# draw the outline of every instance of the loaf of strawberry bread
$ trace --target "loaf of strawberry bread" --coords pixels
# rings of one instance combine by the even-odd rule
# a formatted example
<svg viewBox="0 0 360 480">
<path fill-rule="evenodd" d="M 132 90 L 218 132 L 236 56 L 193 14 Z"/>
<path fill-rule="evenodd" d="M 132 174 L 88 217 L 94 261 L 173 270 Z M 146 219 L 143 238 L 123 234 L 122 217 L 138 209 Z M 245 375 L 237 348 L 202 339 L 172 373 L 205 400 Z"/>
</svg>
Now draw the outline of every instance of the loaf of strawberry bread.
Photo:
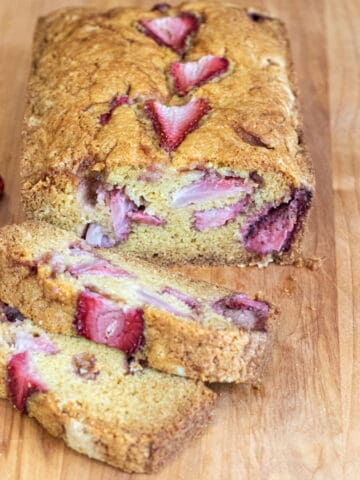
<svg viewBox="0 0 360 480">
<path fill-rule="evenodd" d="M 17 409 L 32 416 L 54 436 L 63 438 L 70 447 L 89 456 L 130 472 L 149 472 L 159 469 L 168 458 L 180 450 L 185 442 L 202 432 L 210 420 L 216 397 L 214 393 L 199 382 L 165 374 L 128 362 L 125 353 L 79 338 L 72 338 L 54 334 L 47 334 L 27 320 L 16 310 L 4 304 L 0 304 L 0 398 L 8 398 Z"/>
<path fill-rule="evenodd" d="M 47 221 L 83 236 L 95 247 L 116 247 L 122 251 L 164 264 L 265 265 L 271 261 L 290 263 L 298 257 L 305 221 L 314 189 L 313 173 L 304 143 L 292 62 L 284 25 L 277 19 L 246 9 L 220 3 L 197 2 L 171 7 L 164 2 L 149 10 L 134 8 L 116 8 L 109 11 L 83 8 L 66 8 L 39 20 L 36 33 L 24 130 L 24 145 L 21 170 L 23 201 L 28 217 Z"/>
<path fill-rule="evenodd" d="M 194 281 L 138 259 L 134 260 L 107 249 L 93 249 L 72 232 L 62 230 L 44 222 L 30 222 L 22 225 L 11 225 L 0 229 L 0 300 L 17 309 L 47 331 L 68 335 L 78 335 L 123 351 L 154 368 L 170 373 L 211 382 L 241 382 L 258 383 L 269 353 L 272 336 L 275 310 L 269 303 L 204 282 Z"/>
</svg>

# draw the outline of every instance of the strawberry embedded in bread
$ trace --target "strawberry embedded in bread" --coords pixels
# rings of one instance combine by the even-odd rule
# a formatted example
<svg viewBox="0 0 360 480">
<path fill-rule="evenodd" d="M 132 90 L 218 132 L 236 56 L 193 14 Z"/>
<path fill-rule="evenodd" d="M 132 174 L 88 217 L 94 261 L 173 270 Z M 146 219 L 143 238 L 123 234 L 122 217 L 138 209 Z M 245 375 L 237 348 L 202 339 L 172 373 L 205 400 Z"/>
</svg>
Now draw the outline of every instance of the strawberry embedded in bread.
<svg viewBox="0 0 360 480">
<path fill-rule="evenodd" d="M 289 250 L 296 234 L 301 227 L 304 216 L 309 207 L 311 194 L 303 189 L 295 191 L 288 202 L 284 202 L 279 205 L 270 205 L 258 214 L 255 214 L 245 226 L 242 232 L 246 248 L 250 251 L 265 255 Z"/>
<path fill-rule="evenodd" d="M 231 176 L 221 177 L 220 175 L 213 173 L 205 173 L 200 176 L 200 178 L 188 185 L 174 192 L 172 196 L 172 205 L 175 207 L 183 207 L 192 204 L 229 197 L 233 197 L 247 193 L 252 193 L 254 186 L 252 179 L 246 179 L 241 177 Z"/>
<path fill-rule="evenodd" d="M 193 215 L 194 217 L 194 228 L 199 231 L 203 231 L 208 229 L 220 227 L 235 219 L 239 215 L 245 212 L 248 205 L 250 201 L 250 195 L 247 196 L 235 203 L 227 206 L 218 208 L 214 208 L 207 210 L 195 211 Z"/>
<path fill-rule="evenodd" d="M 139 24 L 144 33 L 155 40 L 160 45 L 167 46 L 180 55 L 183 55 L 186 49 L 190 37 L 198 31 L 199 25 L 199 21 L 195 15 L 186 12 L 182 12 L 177 17 L 163 17 L 152 20 L 144 19 L 139 20 Z"/>
<path fill-rule="evenodd" d="M 128 238 L 131 232 L 133 222 L 143 224 L 159 227 L 166 225 L 166 220 L 156 215 L 146 212 L 146 205 L 137 205 L 129 197 L 126 193 L 125 187 L 121 188 L 117 188 L 105 192 L 103 202 L 109 210 L 113 231 L 111 234 L 105 234 L 101 226 L 95 223 L 89 224 L 85 231 L 84 235 L 88 243 L 93 246 L 108 248 L 120 243 L 125 242 Z"/>
<path fill-rule="evenodd" d="M 42 329 L 33 325 L 29 319 L 14 322 L 0 321 L 0 397 L 9 399 L 16 408 L 34 418 L 52 435 L 63 438 L 67 445 L 79 452 L 127 471 L 142 473 L 157 470 L 189 439 L 203 431 L 210 420 L 217 395 L 201 383 L 151 370 L 133 362 L 128 363 L 124 354 L 120 351 L 90 342 L 85 339 L 45 333 Z M 14 339 L 25 338 L 47 338 L 56 351 L 54 355 L 37 349 L 20 353 Z"/>
<path fill-rule="evenodd" d="M 8 395 L 14 406 L 21 412 L 26 413 L 27 409 L 27 399 L 33 394 L 37 392 L 47 392 L 47 387 L 39 377 L 32 363 L 31 352 L 41 352 L 46 355 L 54 355 L 58 353 L 57 348 L 45 332 L 33 334 L 27 330 L 17 329 L 13 343 L 14 354 L 12 354 L 7 366 L 7 387 Z M 7 313 L 9 307 L 1 302 L 0 308 L 4 313 L 7 320 L 13 323 L 13 319 Z M 17 325 L 19 321 L 23 321 L 23 316 L 17 311 L 15 324 Z"/>
<path fill-rule="evenodd" d="M 155 215 L 152 215 L 144 211 L 138 210 L 136 211 L 132 211 L 128 213 L 128 216 L 132 221 L 149 225 L 160 226 L 162 226 L 166 224 L 166 220 L 162 219 Z"/>
<path fill-rule="evenodd" d="M 117 267 L 115 267 L 105 260 L 95 258 L 86 263 L 72 265 L 69 269 L 71 275 L 77 278 L 81 275 L 97 275 L 116 277 L 120 278 L 125 277 L 131 278 L 132 276 L 129 272 Z"/>
<path fill-rule="evenodd" d="M 45 223 L 35 222 L 18 226 L 14 225 L 0 229 L 0 268 L 4 273 L 0 288 L 0 299 L 19 309 L 25 315 L 32 313 L 34 322 L 50 332 L 83 337 L 122 351 L 140 360 L 145 360 L 151 367 L 170 373 L 210 382 L 259 382 L 270 349 L 272 326 L 275 310 L 265 301 L 199 281 L 193 281 L 158 266 L 105 249 L 92 248 L 73 234 Z M 261 327 L 256 314 L 262 307 Z"/>
<path fill-rule="evenodd" d="M 210 106 L 206 99 L 199 98 L 192 98 L 187 104 L 180 106 L 168 106 L 164 105 L 159 102 L 151 100 L 145 102 L 144 110 L 146 114 L 150 119 L 159 138 L 160 144 L 165 149 L 170 152 L 175 150 L 182 143 L 186 136 L 194 130 L 198 125 L 202 117 L 209 112 Z"/>
<path fill-rule="evenodd" d="M 168 286 L 164 287 L 161 293 L 166 293 L 174 296 L 183 302 L 193 310 L 200 314 L 201 310 L 201 306 L 200 302 L 193 297 L 182 292 L 172 287 Z"/>
<path fill-rule="evenodd" d="M 180 95 L 185 95 L 192 87 L 198 87 L 211 80 L 218 77 L 227 71 L 229 63 L 226 58 L 213 55 L 205 55 L 196 61 L 188 62 L 173 62 L 170 67 L 170 73 L 172 77 L 175 92 Z"/>
<path fill-rule="evenodd" d="M 120 190 L 115 190 L 110 193 L 110 204 L 109 202 L 111 217 L 115 233 L 117 238 L 120 242 L 126 240 L 130 233 L 130 221 L 128 217 L 128 213 L 132 211 L 134 204 L 125 193 L 125 189 L 124 188 Z"/>
<path fill-rule="evenodd" d="M 266 303 L 251 299 L 242 294 L 238 294 L 232 296 L 226 297 L 214 302 L 213 307 L 216 312 L 232 319 L 237 326 L 251 330 L 261 330 L 266 329 L 266 324 L 269 314 L 269 307 Z"/>
<path fill-rule="evenodd" d="M 22 331 L 18 331 L 16 335 L 15 345 L 15 349 L 19 352 L 32 352 L 37 351 L 42 352 L 46 354 L 56 354 L 57 350 L 55 346 L 51 341 L 49 337 L 45 334 L 39 335 L 34 336 L 27 332 Z"/>
<path fill-rule="evenodd" d="M 26 413 L 26 403 L 28 398 L 35 392 L 46 392 L 48 387 L 38 378 L 32 367 L 29 352 L 22 352 L 13 355 L 10 360 L 7 367 L 7 382 L 8 396 L 15 407 L 22 413 Z"/>
<path fill-rule="evenodd" d="M 90 291 L 86 289 L 79 295 L 77 309 L 74 321 L 78 334 L 97 343 L 102 343 L 120 350 L 128 354 L 134 353 L 142 346 L 144 339 L 143 335 L 144 327 L 143 313 L 141 309 L 130 308 L 126 307 L 122 308 L 117 304 L 99 294 Z"/>
</svg>

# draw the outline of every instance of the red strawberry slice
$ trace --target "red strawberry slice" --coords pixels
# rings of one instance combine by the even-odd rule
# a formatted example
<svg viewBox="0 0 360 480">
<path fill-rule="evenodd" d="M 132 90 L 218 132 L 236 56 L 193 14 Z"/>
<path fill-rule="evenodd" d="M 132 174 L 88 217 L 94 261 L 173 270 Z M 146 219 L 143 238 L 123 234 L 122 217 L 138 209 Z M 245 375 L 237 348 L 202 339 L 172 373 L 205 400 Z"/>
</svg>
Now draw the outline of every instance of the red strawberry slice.
<svg viewBox="0 0 360 480">
<path fill-rule="evenodd" d="M 139 210 L 137 211 L 130 212 L 129 211 L 128 216 L 131 220 L 139 223 L 143 223 L 148 225 L 161 226 L 166 224 L 166 220 L 154 215 L 149 214 L 144 211 Z"/>
<path fill-rule="evenodd" d="M 184 303 L 197 313 L 200 313 L 200 303 L 194 298 L 178 290 L 168 286 L 165 286 L 161 292 L 161 293 L 165 293 L 171 295 L 172 295 Z"/>
<path fill-rule="evenodd" d="M 246 181 L 244 178 L 231 176 L 222 177 L 214 173 L 207 173 L 204 176 L 188 185 L 178 190 L 173 194 L 172 205 L 176 207 L 183 207 L 192 203 L 202 202 L 221 198 L 234 196 L 235 197 L 245 192 L 247 193 L 251 193 L 255 184 L 252 180 Z"/>
<path fill-rule="evenodd" d="M 231 205 L 226 206 L 222 207 L 209 209 L 207 210 L 195 211 L 193 215 L 194 217 L 194 228 L 199 231 L 203 231 L 208 229 L 220 227 L 235 219 L 240 214 L 244 213 L 251 199 L 250 195 L 247 195 L 246 197 Z"/>
<path fill-rule="evenodd" d="M 115 190 L 110 193 L 110 208 L 112 221 L 115 233 L 120 241 L 126 241 L 130 233 L 131 221 L 142 223 L 155 226 L 160 226 L 166 224 L 165 220 L 153 215 L 147 213 L 139 207 L 125 194 L 125 187 L 120 190 Z"/>
<path fill-rule="evenodd" d="M 204 115 L 209 112 L 210 107 L 207 101 L 201 98 L 192 98 L 186 105 L 180 106 L 174 106 L 170 107 L 155 101 L 147 101 L 144 106 L 145 112 L 152 122 L 154 128 L 160 140 L 160 145 L 170 152 L 174 150 L 180 145 L 187 135 L 197 127 L 199 122 Z"/>
<path fill-rule="evenodd" d="M 260 212 L 250 218 L 250 219 L 243 229 L 243 236 L 245 248 L 249 251 L 265 255 L 282 251 L 286 251 L 290 246 L 292 241 L 300 227 L 302 219 L 309 207 L 311 194 L 302 189 L 296 191 L 288 202 L 284 202 L 279 205 L 270 204 Z"/>
<path fill-rule="evenodd" d="M 7 385 L 8 397 L 16 408 L 25 414 L 27 410 L 26 405 L 27 400 L 33 393 L 38 392 L 47 393 L 47 388 L 44 384 L 36 375 L 33 371 L 29 354 L 28 352 L 22 352 L 13 355 L 10 360 L 7 366 Z"/>
<path fill-rule="evenodd" d="M 125 187 L 120 190 L 117 189 L 110 192 L 110 209 L 111 217 L 115 233 L 117 237 L 121 242 L 127 240 L 130 233 L 130 222 L 127 214 L 135 208 L 135 204 L 128 197 L 125 192 Z"/>
<path fill-rule="evenodd" d="M 97 343 L 105 344 L 111 347 L 119 349 L 128 354 L 133 353 L 139 349 L 144 343 L 144 329 L 143 310 L 132 308 L 122 308 L 114 302 L 98 294 L 86 289 L 78 297 L 77 309 L 74 321 L 78 334 Z"/>
<path fill-rule="evenodd" d="M 174 307 L 163 299 L 158 295 L 152 292 L 143 289 L 143 290 L 138 289 L 135 293 L 139 301 L 146 305 L 150 305 L 156 308 L 167 311 L 172 314 L 176 316 L 183 317 L 189 316 L 188 314 Z"/>
<path fill-rule="evenodd" d="M 126 278 L 133 278 L 134 276 L 128 272 L 118 267 L 115 267 L 105 260 L 99 259 L 93 259 L 95 260 L 85 263 L 72 265 L 69 269 L 70 274 L 76 278 L 77 278 L 81 275 L 99 275 L 107 277 Z"/>
<path fill-rule="evenodd" d="M 139 20 L 140 28 L 145 34 L 153 39 L 160 45 L 164 45 L 170 48 L 179 55 L 183 55 L 186 49 L 189 37 L 197 32 L 199 27 L 199 22 L 196 16 L 190 13 L 184 12 L 174 18 L 170 16 L 154 19 L 155 20 L 143 19 Z"/>
<path fill-rule="evenodd" d="M 42 334 L 34 337 L 31 333 L 24 331 L 19 331 L 16 333 L 15 348 L 17 352 L 30 351 L 41 352 L 52 355 L 58 353 L 58 349 L 57 348 L 46 334 Z"/>
<path fill-rule="evenodd" d="M 236 326 L 249 330 L 266 330 L 266 324 L 269 314 L 269 305 L 265 302 L 249 299 L 244 293 L 222 298 L 213 303 L 213 307 L 216 313 L 232 319 L 232 320 Z"/>
<path fill-rule="evenodd" d="M 170 71 L 173 81 L 175 91 L 180 95 L 184 95 L 193 87 L 200 86 L 227 71 L 229 63 L 226 58 L 212 55 L 207 55 L 202 57 L 197 61 L 181 63 L 179 62 L 173 62 L 170 67 Z"/>
</svg>

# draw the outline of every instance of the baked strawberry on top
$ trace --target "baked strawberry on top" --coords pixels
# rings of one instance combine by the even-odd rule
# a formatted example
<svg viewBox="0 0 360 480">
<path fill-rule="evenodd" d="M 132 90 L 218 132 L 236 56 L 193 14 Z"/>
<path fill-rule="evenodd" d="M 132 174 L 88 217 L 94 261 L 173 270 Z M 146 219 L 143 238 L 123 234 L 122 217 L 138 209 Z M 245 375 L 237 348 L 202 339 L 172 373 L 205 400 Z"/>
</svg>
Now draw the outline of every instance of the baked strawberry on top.
<svg viewBox="0 0 360 480">
<path fill-rule="evenodd" d="M 212 55 L 206 55 L 196 61 L 188 62 L 173 62 L 170 67 L 170 73 L 172 77 L 175 92 L 180 95 L 184 95 L 193 87 L 197 87 L 219 76 L 227 71 L 229 63 L 226 58 Z"/>
<path fill-rule="evenodd" d="M 209 112 L 210 108 L 209 103 L 204 98 L 192 98 L 188 103 L 182 106 L 168 106 L 164 105 L 159 102 L 152 100 L 145 102 L 144 109 L 145 113 L 150 119 L 159 138 L 161 146 L 170 152 L 175 150 L 182 142 L 188 134 L 192 132 L 198 125 L 202 117 Z"/>
<path fill-rule="evenodd" d="M 188 40 L 190 36 L 198 31 L 199 26 L 199 22 L 196 16 L 190 13 L 183 12 L 175 17 L 168 16 L 151 20 L 147 19 L 140 19 L 139 22 L 140 27 L 146 35 L 152 38 L 160 45 L 167 46 L 180 55 L 183 55 L 186 49 Z"/>
</svg>

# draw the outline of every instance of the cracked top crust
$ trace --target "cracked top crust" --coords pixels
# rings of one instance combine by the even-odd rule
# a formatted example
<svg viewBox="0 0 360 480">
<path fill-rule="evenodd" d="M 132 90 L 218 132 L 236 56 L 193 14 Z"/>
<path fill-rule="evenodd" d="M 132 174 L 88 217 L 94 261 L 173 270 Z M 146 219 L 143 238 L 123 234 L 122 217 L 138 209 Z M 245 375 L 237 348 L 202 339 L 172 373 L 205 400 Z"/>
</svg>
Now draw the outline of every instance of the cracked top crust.
<svg viewBox="0 0 360 480">
<path fill-rule="evenodd" d="M 302 127 L 297 104 L 297 96 L 285 27 L 279 20 L 264 16 L 250 16 L 249 10 L 232 6 L 200 2 L 183 4 L 168 11 L 166 15 L 175 15 L 181 12 L 191 12 L 200 19 L 200 27 L 185 54 L 183 61 L 192 61 L 209 54 L 227 57 L 230 68 L 223 76 L 191 91 L 185 99 L 173 95 L 169 77 L 169 65 L 180 57 L 169 48 L 160 45 L 138 29 L 138 20 L 162 17 L 161 12 L 132 8 L 117 8 L 106 12 L 85 8 L 66 8 L 39 20 L 36 32 L 24 132 L 24 144 L 21 174 L 24 182 L 31 185 L 51 174 L 77 175 L 82 169 L 102 172 L 105 178 L 118 167 L 125 166 L 140 168 L 156 163 L 181 169 L 210 167 L 225 168 L 235 171 L 282 172 L 291 185 L 313 185 L 313 176 L 309 159 L 302 141 Z M 143 101 L 154 99 L 168 105 L 181 105 L 193 96 L 207 99 L 212 109 L 201 121 L 197 129 L 190 133 L 176 150 L 170 154 L 161 148 L 150 122 L 143 113 Z M 99 116 L 109 111 L 109 103 L 114 97 L 128 95 L 131 103 L 115 108 L 107 125 L 100 125 Z"/>
</svg>

